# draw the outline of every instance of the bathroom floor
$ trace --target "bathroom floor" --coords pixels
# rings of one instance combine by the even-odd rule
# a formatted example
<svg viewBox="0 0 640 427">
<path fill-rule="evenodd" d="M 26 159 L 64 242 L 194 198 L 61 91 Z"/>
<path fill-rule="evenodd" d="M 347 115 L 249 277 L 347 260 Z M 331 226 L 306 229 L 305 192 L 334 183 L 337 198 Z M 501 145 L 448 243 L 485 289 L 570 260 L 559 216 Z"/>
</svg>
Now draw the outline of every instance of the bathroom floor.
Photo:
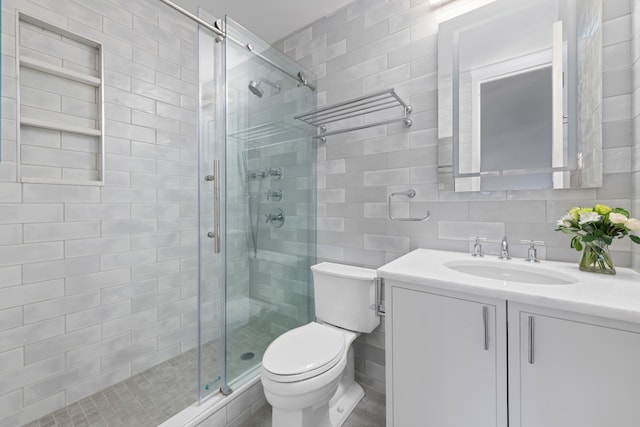
<svg viewBox="0 0 640 427">
<path fill-rule="evenodd" d="M 343 427 L 384 427 L 386 424 L 385 396 L 369 388 L 365 388 L 365 395 L 343 425 Z M 271 407 L 266 405 L 258 411 L 247 421 L 238 427 L 271 427 Z"/>
<path fill-rule="evenodd" d="M 26 427 L 113 427 L 117 426 L 130 427 L 154 427 L 176 414 L 196 401 L 197 367 L 197 350 L 193 349 L 134 376 L 54 412 L 26 425 Z M 231 372 L 244 372 L 252 368 L 261 360 L 265 349 L 273 339 L 258 328 L 260 322 L 252 322 L 234 331 L 227 343 L 233 356 L 229 358 L 227 369 Z M 220 375 L 223 368 L 220 351 L 212 349 L 220 345 L 216 340 L 205 345 L 203 364 L 216 372 L 212 375 Z M 250 352 L 254 354 L 253 358 L 240 357 Z M 206 351 L 208 346 L 213 351 Z M 210 379 L 215 383 L 215 378 Z"/>
</svg>

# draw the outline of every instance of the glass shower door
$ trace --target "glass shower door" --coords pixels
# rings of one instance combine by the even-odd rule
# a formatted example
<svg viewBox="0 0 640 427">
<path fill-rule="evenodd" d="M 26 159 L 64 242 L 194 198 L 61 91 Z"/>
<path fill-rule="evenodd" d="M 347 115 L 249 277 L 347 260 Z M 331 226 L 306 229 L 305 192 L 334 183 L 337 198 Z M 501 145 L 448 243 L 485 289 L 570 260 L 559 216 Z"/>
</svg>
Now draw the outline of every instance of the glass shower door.
<svg viewBox="0 0 640 427">
<path fill-rule="evenodd" d="M 293 77 L 302 71 L 311 83 L 315 77 L 227 17 L 225 26 L 227 36 L 222 43 L 205 30 L 199 33 L 200 64 L 199 69 L 200 92 L 199 119 L 200 146 L 199 161 L 199 335 L 199 395 L 201 400 L 221 389 L 235 388 L 256 375 L 266 347 L 281 333 L 308 322 L 313 316 L 310 266 L 315 260 L 316 187 L 314 163 L 314 144 L 311 129 L 292 117 L 315 108 L 316 93 Z M 210 22 L 215 20 L 210 16 L 202 16 Z"/>
<path fill-rule="evenodd" d="M 225 260 L 224 203 L 225 105 L 224 66 L 224 45 L 216 41 L 213 34 L 209 30 L 200 29 L 198 36 L 199 60 L 199 171 L 198 235 L 199 253 L 199 305 L 198 309 L 199 323 L 199 369 L 198 394 L 200 401 L 216 392 L 227 383 L 224 377 L 225 353 Z M 209 22 L 216 21 L 213 17 L 201 10 L 201 16 Z"/>
<path fill-rule="evenodd" d="M 292 117 L 315 108 L 316 93 L 292 77 L 302 68 L 227 16 L 225 26 L 227 37 L 225 42 L 226 82 L 226 224 L 226 377 L 229 384 L 254 376 L 267 346 L 281 333 L 310 321 L 313 315 L 310 266 L 315 260 L 315 194 L 314 145 L 311 130 Z M 303 71 L 309 80 L 316 80 L 310 72 Z"/>
</svg>

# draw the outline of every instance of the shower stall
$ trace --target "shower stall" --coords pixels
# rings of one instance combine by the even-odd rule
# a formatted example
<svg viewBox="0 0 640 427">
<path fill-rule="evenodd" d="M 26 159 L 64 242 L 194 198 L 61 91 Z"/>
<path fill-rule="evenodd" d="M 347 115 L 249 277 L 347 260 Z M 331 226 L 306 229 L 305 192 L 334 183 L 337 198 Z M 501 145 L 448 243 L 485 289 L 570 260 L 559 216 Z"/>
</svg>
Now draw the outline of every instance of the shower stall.
<svg viewBox="0 0 640 427">
<path fill-rule="evenodd" d="M 316 257 L 316 186 L 314 129 L 293 117 L 316 107 L 315 76 L 231 19 L 220 20 L 203 10 L 186 9 L 171 0 L 6 0 L 2 2 L 3 67 L 2 84 L 3 106 L 17 105 L 12 116 L 16 136 L 3 128 L 0 184 L 13 190 L 0 211 L 0 223 L 20 231 L 20 238 L 0 239 L 0 286 L 4 302 L 0 307 L 0 425 L 124 425 L 147 426 L 186 424 L 173 420 L 186 412 L 217 408 L 256 384 L 263 353 L 275 337 L 314 318 L 310 268 Z M 33 198 L 12 197 L 23 185 Z M 38 230 L 58 230 L 42 237 Z"/>
<path fill-rule="evenodd" d="M 221 390 L 225 394 L 237 384 L 258 374 L 262 356 L 269 343 L 281 333 L 310 321 L 313 315 L 310 268 L 315 258 L 315 195 L 314 144 L 310 130 L 294 120 L 295 115 L 315 107 L 316 97 L 311 74 L 228 17 L 223 21 L 217 21 L 217 28 L 224 32 L 224 38 L 203 27 L 199 32 L 200 92 L 199 214 L 199 272 L 200 354 L 199 399 Z"/>
</svg>

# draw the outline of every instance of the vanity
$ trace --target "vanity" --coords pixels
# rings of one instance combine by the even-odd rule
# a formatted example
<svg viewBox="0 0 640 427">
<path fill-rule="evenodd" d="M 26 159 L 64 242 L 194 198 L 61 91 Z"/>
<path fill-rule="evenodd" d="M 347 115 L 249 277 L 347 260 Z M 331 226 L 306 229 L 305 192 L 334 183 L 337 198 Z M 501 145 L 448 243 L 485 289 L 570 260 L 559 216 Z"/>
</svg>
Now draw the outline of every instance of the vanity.
<svg viewBox="0 0 640 427">
<path fill-rule="evenodd" d="M 380 268 L 377 275 L 383 279 L 385 289 L 386 337 L 387 427 L 635 427 L 640 426 L 640 274 L 621 267 L 615 277 L 578 271 L 577 264 L 548 261 L 528 263 L 522 259 L 500 260 L 493 256 L 473 257 L 469 254 L 432 250 L 418 249 Z"/>
</svg>

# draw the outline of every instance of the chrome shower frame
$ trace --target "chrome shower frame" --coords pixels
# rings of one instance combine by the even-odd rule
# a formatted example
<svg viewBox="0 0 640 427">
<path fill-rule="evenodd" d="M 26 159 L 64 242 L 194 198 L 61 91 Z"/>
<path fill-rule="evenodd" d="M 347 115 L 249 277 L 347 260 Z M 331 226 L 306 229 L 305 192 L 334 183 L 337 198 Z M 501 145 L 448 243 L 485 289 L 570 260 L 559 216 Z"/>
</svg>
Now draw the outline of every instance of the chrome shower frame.
<svg viewBox="0 0 640 427">
<path fill-rule="evenodd" d="M 312 83 L 310 83 L 304 73 L 299 71 L 297 75 L 286 70 L 271 60 L 255 50 L 252 43 L 244 43 L 226 34 L 222 21 L 217 21 L 213 25 L 193 14 L 173 1 L 169 0 L 159 0 L 180 13 L 196 22 L 221 37 L 220 41 L 225 38 L 245 48 L 267 63 L 298 82 L 298 86 L 306 86 L 313 91 L 317 90 Z"/>
</svg>

